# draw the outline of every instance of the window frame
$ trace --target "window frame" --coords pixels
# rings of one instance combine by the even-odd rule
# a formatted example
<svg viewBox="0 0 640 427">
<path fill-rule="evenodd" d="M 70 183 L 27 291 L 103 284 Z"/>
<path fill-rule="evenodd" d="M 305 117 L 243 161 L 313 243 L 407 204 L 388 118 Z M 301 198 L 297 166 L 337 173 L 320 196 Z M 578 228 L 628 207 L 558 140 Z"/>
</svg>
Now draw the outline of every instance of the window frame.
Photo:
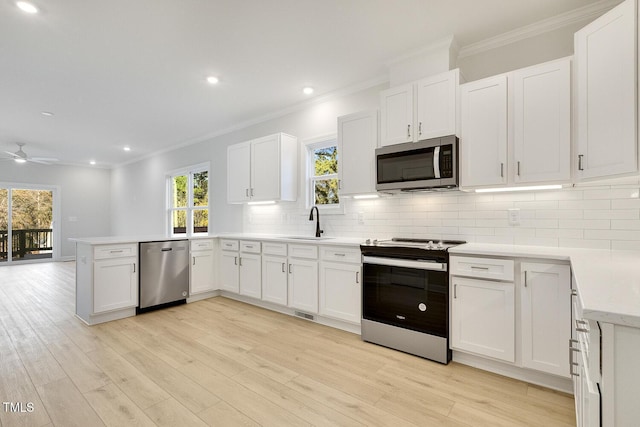
<svg viewBox="0 0 640 427">
<path fill-rule="evenodd" d="M 210 179 L 211 175 L 210 168 L 210 162 L 206 162 L 182 168 L 173 170 L 166 173 L 166 229 L 169 237 L 179 237 L 204 236 L 209 235 L 210 231 L 211 216 L 210 201 Z M 172 207 L 172 192 L 173 178 L 178 176 L 187 176 L 187 200 L 186 207 Z M 194 193 L 193 195 L 194 174 L 203 172 L 207 172 L 207 206 L 194 206 Z M 194 232 L 194 223 L 193 225 L 194 211 L 207 210 L 208 212 L 207 232 Z M 173 212 L 186 211 L 186 228 L 185 233 L 174 233 L 173 226 Z"/>
<path fill-rule="evenodd" d="M 328 205 L 315 205 L 315 182 L 319 180 L 333 179 L 340 180 L 340 155 L 337 134 L 328 134 L 321 136 L 304 140 L 305 151 L 304 149 L 305 163 L 305 198 L 306 208 L 309 209 L 314 206 L 317 206 L 319 210 L 326 214 L 344 214 L 344 204 L 338 188 L 338 193 L 339 203 Z M 319 176 L 315 176 L 315 150 L 334 146 L 336 147 L 338 164 L 338 170 L 336 173 Z"/>
</svg>

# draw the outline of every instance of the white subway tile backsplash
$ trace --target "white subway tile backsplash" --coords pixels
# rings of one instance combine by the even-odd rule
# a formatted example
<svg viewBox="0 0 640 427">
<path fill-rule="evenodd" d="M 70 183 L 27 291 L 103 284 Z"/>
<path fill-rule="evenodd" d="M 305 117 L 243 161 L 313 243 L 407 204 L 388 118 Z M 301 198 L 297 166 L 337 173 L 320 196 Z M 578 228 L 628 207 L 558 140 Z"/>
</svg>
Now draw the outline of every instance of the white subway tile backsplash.
<svg viewBox="0 0 640 427">
<path fill-rule="evenodd" d="M 608 186 L 591 185 L 555 191 L 483 194 L 459 192 L 402 194 L 371 200 L 344 199 L 344 214 L 321 214 L 321 225 L 327 237 L 386 238 L 397 236 L 418 237 L 436 239 L 443 238 L 473 242 L 597 248 L 640 249 L 640 201 L 638 197 L 640 183 L 626 185 Z M 313 234 L 315 225 L 308 220 L 308 210 L 302 201 L 290 203 L 281 203 L 269 206 L 245 206 L 243 224 L 245 232 L 291 234 Z M 520 208 L 520 225 L 513 226 L 508 223 L 509 208 Z M 358 223 L 360 212 L 363 224 Z"/>
</svg>

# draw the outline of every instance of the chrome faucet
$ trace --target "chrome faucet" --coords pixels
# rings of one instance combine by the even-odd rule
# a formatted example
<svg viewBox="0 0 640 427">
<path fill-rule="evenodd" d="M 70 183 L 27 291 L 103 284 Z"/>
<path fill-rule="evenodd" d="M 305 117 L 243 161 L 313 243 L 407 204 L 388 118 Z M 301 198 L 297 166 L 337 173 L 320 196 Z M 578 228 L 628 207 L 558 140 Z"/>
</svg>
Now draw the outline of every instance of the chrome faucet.
<svg viewBox="0 0 640 427">
<path fill-rule="evenodd" d="M 313 221 L 314 219 L 313 211 L 315 208 L 316 212 L 316 230 L 315 237 L 319 238 L 324 231 L 320 229 L 319 220 L 319 211 L 317 207 L 318 206 L 313 206 L 310 212 L 309 221 Z"/>
</svg>

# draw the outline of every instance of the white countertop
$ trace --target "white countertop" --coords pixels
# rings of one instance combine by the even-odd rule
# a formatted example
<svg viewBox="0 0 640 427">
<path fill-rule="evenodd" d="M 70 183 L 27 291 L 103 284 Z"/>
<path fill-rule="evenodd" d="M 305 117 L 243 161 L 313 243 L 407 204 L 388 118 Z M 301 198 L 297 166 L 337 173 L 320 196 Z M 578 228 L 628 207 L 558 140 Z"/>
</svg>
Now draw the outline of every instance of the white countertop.
<svg viewBox="0 0 640 427">
<path fill-rule="evenodd" d="M 231 233 L 225 233 L 216 235 L 203 235 L 186 237 L 182 236 L 176 237 L 169 237 L 161 235 L 133 236 L 115 236 L 97 237 L 75 238 L 68 238 L 73 242 L 91 245 L 116 244 L 174 240 L 190 240 L 212 238 L 222 238 L 242 240 L 250 240 L 279 241 L 289 243 L 312 244 L 342 246 L 358 246 L 364 241 L 358 238 L 324 237 L 317 239 L 312 236 L 299 236 L 283 235 L 265 234 Z"/>
<path fill-rule="evenodd" d="M 570 262 L 576 284 L 584 318 L 588 319 L 640 328 L 640 252 L 632 251 L 600 250 L 530 246 L 469 243 L 450 249 L 451 255 L 478 255 L 562 260 Z"/>
</svg>

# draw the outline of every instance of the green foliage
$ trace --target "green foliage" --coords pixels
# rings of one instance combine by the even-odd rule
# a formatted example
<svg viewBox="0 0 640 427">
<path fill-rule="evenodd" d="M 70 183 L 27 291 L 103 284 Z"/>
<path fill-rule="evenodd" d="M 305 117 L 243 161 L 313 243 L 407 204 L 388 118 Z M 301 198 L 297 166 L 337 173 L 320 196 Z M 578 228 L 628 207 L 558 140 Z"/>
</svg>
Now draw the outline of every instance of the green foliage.
<svg viewBox="0 0 640 427">
<path fill-rule="evenodd" d="M 12 230 L 31 229 L 48 229 L 52 227 L 53 203 L 53 196 L 52 191 L 38 190 L 29 190 L 11 189 L 12 205 Z M 0 230 L 8 230 L 8 197 L 9 193 L 7 189 L 2 189 L 0 192 Z"/>
<path fill-rule="evenodd" d="M 319 177 L 327 175 L 334 175 L 338 173 L 337 146 L 315 149 L 314 170 L 315 176 Z M 333 177 L 328 179 L 323 179 L 315 180 L 314 184 L 315 204 L 319 205 L 332 204 L 339 204 L 338 187 L 338 180 Z"/>
</svg>

